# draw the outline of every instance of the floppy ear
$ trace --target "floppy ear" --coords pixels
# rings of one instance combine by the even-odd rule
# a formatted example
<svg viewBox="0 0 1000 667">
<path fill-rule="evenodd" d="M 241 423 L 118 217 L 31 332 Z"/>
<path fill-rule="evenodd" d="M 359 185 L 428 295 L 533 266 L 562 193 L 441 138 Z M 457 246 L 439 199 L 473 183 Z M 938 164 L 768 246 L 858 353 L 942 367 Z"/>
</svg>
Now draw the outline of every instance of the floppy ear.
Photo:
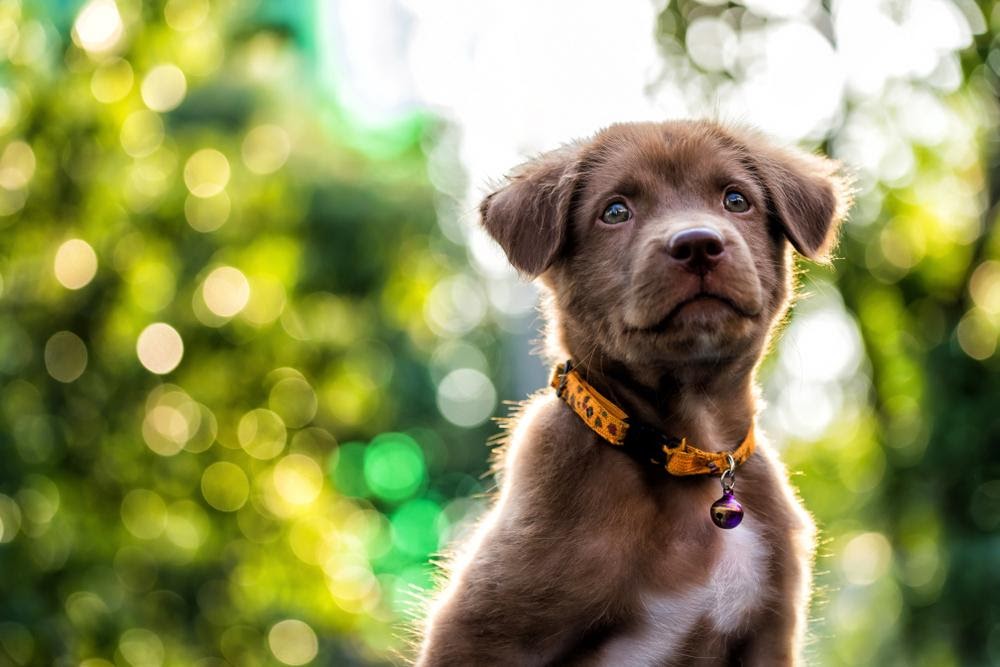
<svg viewBox="0 0 1000 667">
<path fill-rule="evenodd" d="M 761 179 L 769 197 L 768 213 L 780 224 L 785 234 L 796 250 L 807 258 L 822 262 L 828 261 L 830 252 L 836 244 L 840 224 L 844 219 L 852 201 L 851 180 L 841 173 L 841 165 L 833 160 L 794 149 L 780 148 L 757 141 L 749 149 L 753 167 Z"/>
<path fill-rule="evenodd" d="M 516 168 L 508 177 L 506 184 L 487 196 L 480 205 L 481 221 L 485 229 L 502 247 L 512 265 L 521 272 L 531 277 L 539 275 L 552 264 L 564 242 L 579 168 L 580 144 L 573 144 L 544 154 Z"/>
</svg>

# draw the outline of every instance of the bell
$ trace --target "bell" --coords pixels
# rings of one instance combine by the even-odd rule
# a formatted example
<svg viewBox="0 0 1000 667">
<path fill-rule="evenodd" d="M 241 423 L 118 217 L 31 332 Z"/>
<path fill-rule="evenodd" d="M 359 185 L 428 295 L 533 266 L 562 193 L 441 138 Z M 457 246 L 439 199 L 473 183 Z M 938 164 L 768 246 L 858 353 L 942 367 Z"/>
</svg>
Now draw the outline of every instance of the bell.
<svg viewBox="0 0 1000 667">
<path fill-rule="evenodd" d="M 719 528 L 726 529 L 731 529 L 737 527 L 742 521 L 744 512 L 742 506 L 735 498 L 732 490 L 727 488 L 724 492 L 722 497 L 712 504 L 710 512 L 712 520 Z"/>
</svg>

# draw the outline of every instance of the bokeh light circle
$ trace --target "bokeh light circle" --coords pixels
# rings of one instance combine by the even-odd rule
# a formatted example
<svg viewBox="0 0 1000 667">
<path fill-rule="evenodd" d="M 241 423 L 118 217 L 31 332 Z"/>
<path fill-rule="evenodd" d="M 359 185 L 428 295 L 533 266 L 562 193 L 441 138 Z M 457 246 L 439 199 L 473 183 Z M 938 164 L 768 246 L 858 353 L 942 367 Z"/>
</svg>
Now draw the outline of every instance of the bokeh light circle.
<svg viewBox="0 0 1000 667">
<path fill-rule="evenodd" d="M 118 644 L 119 651 L 128 664 L 134 667 L 160 667 L 164 664 L 165 654 L 165 649 L 161 639 L 155 632 L 142 628 L 132 628 L 123 633 Z"/>
<path fill-rule="evenodd" d="M 443 279 L 437 283 L 428 296 L 425 308 L 425 319 L 433 330 L 441 335 L 467 333 L 479 325 L 487 313 L 488 303 L 477 281 L 466 275 L 460 274 Z"/>
<path fill-rule="evenodd" d="M 237 430 L 238 440 L 245 451 L 252 457 L 263 460 L 271 459 L 279 455 L 285 447 L 287 432 L 285 425 L 281 418 L 273 411 L 261 408 L 249 411 L 240 419 Z"/>
<path fill-rule="evenodd" d="M 159 494 L 147 489 L 134 489 L 127 494 L 121 503 L 121 519 L 127 530 L 140 539 L 154 539 L 160 536 L 165 529 L 167 517 L 167 509 L 165 503 Z"/>
<path fill-rule="evenodd" d="M 687 29 L 685 40 L 689 56 L 701 68 L 711 71 L 723 71 L 731 68 L 738 53 L 738 36 L 731 26 L 724 20 L 711 16 L 702 16 L 691 21 Z"/>
<path fill-rule="evenodd" d="M 192 31 L 202 25 L 209 14 L 210 8 L 207 0 L 169 0 L 164 6 L 164 17 L 168 25 L 173 29 L 179 31 Z"/>
<path fill-rule="evenodd" d="M 242 144 L 241 151 L 243 161 L 249 171 L 261 175 L 273 173 L 282 167 L 289 157 L 291 150 L 291 144 L 287 132 L 281 127 L 274 125 L 259 125 L 248 132 Z"/>
<path fill-rule="evenodd" d="M 11 215 L 21 210 L 25 204 L 27 197 L 27 189 L 7 190 L 0 187 L 0 217 Z"/>
<path fill-rule="evenodd" d="M 406 502 L 393 514 L 391 520 L 394 544 L 399 550 L 418 558 L 424 558 L 435 551 L 439 546 L 437 527 L 439 518 L 441 514 L 441 507 L 432 500 L 424 498 L 417 498 Z"/>
<path fill-rule="evenodd" d="M 201 491 L 207 503 L 216 509 L 225 512 L 232 512 L 241 508 L 247 501 L 249 494 L 249 482 L 244 470 L 231 462 L 219 461 L 208 466 L 202 474 L 201 483 Z"/>
<path fill-rule="evenodd" d="M 182 359 L 184 350 L 183 341 L 179 333 L 169 324 L 158 322 L 148 326 L 139 335 L 136 346 L 136 353 L 141 364 L 151 372 L 162 375 L 170 372 L 176 368 Z"/>
<path fill-rule="evenodd" d="M 307 381 L 299 377 L 288 377 L 277 382 L 270 391 L 268 403 L 270 408 L 281 416 L 286 425 L 293 428 L 298 428 L 307 425 L 316 415 L 318 404 L 315 392 Z"/>
<path fill-rule="evenodd" d="M 0 493 L 0 544 L 12 542 L 20 530 L 22 519 L 22 514 L 18 505 L 12 498 Z"/>
<path fill-rule="evenodd" d="M 236 315 L 246 306 L 250 297 L 250 285 L 245 275 L 235 267 L 223 266 L 215 269 L 206 277 L 202 289 L 202 295 L 205 303 L 209 310 L 216 315 L 226 318 Z"/>
<path fill-rule="evenodd" d="M 378 582 L 371 570 L 364 562 L 345 560 L 346 562 L 327 563 L 325 569 L 327 576 L 326 584 L 329 590 L 334 596 L 338 606 L 347 611 L 354 612 L 364 609 L 366 601 L 372 600 L 378 594 Z"/>
<path fill-rule="evenodd" d="M 279 461 L 276 465 L 273 472 L 273 479 L 274 485 L 283 500 L 293 505 L 306 505 L 314 501 L 319 495 L 322 489 L 324 477 L 322 469 L 311 457 L 301 454 L 290 454 Z"/>
<path fill-rule="evenodd" d="M 497 398 L 495 389 L 488 377 L 478 370 L 467 368 L 461 368 L 448 373 L 439 384 L 437 394 L 437 406 L 444 417 L 458 426 L 471 427 L 481 424 L 489 418 L 495 407 Z"/>
<path fill-rule="evenodd" d="M 969 284 L 969 291 L 974 303 L 986 313 L 995 318 L 1000 317 L 1000 261 L 994 260 L 987 260 L 979 265 L 972 274 Z"/>
<path fill-rule="evenodd" d="M 116 102 L 124 98 L 132 88 L 134 81 L 133 69 L 127 60 L 116 58 L 100 65 L 94 72 L 91 78 L 91 92 L 98 101 L 107 104 Z"/>
<path fill-rule="evenodd" d="M 167 518 L 164 534 L 173 544 L 188 552 L 194 552 L 205 542 L 211 529 L 210 521 L 202 506 L 192 500 L 181 500 L 173 503 L 168 507 Z"/>
<path fill-rule="evenodd" d="M 391 501 L 400 501 L 412 496 L 422 485 L 426 477 L 426 470 L 423 452 L 419 446 L 410 436 L 400 433 L 387 433 L 376 437 L 366 450 L 364 460 L 364 475 L 366 484 L 373 493 L 384 500 Z"/>
<path fill-rule="evenodd" d="M 308 624 L 296 619 L 287 619 L 274 624 L 268 634 L 268 645 L 275 657 L 284 664 L 294 666 L 307 664 L 315 658 L 318 652 L 318 640 L 316 634 Z"/>
<path fill-rule="evenodd" d="M 81 9 L 74 22 L 72 33 L 73 40 L 86 51 L 97 54 L 110 51 L 117 45 L 124 32 L 124 28 L 118 8 L 114 0 L 92 0 Z"/>
<path fill-rule="evenodd" d="M 184 170 L 184 181 L 192 195 L 203 198 L 215 196 L 224 190 L 229 181 L 231 175 L 229 162 L 225 155 L 215 149 L 205 148 L 196 152 L 187 160 Z"/>
<path fill-rule="evenodd" d="M 45 345 L 44 356 L 45 365 L 49 375 L 60 382 L 67 383 L 75 381 L 85 371 L 88 360 L 88 354 L 86 344 L 75 334 L 68 331 L 60 331 L 49 338 Z"/>
<path fill-rule="evenodd" d="M 176 108 L 184 99 L 187 89 L 187 83 L 183 72 L 175 65 L 167 63 L 154 67 L 146 74 L 141 85 L 141 97 L 148 108 L 157 112 L 165 112 Z"/>
<path fill-rule="evenodd" d="M 61 244 L 56 253 L 54 263 L 54 274 L 59 283 L 69 289 L 79 289 L 89 284 L 96 274 L 98 262 L 96 254 L 90 244 L 81 239 L 71 239 Z"/>
<path fill-rule="evenodd" d="M 142 426 L 143 437 L 149 449 L 162 456 L 174 456 L 182 450 L 198 427 L 201 415 L 197 406 L 185 393 L 178 391 L 162 392 L 158 399 L 147 410 Z"/>
<path fill-rule="evenodd" d="M 0 156 L 0 186 L 7 190 L 18 190 L 26 187 L 35 173 L 36 161 L 34 151 L 29 144 L 23 141 L 12 141 L 6 147 Z"/>
<path fill-rule="evenodd" d="M 33 523 L 37 525 L 49 524 L 56 515 L 59 509 L 61 498 L 58 485 L 46 476 L 37 474 L 26 475 L 22 483 L 23 487 L 17 494 L 19 504 L 23 509 L 25 516 Z"/>
<path fill-rule="evenodd" d="M 956 336 L 961 349 L 971 358 L 982 361 L 991 357 L 996 352 L 1000 328 L 989 314 L 979 307 L 973 307 L 963 316 L 955 330 Z"/>
<path fill-rule="evenodd" d="M 867 532 L 852 537 L 844 547 L 841 555 L 840 564 L 845 577 L 851 584 L 860 585 L 870 585 L 884 576 L 887 572 L 892 560 L 892 548 L 887 538 L 879 532 Z"/>
<path fill-rule="evenodd" d="M 228 221 L 231 210 L 231 202 L 226 192 L 222 191 L 210 197 L 198 197 L 190 194 L 185 201 L 185 218 L 190 226 L 197 231 L 204 233 L 215 231 Z"/>
<path fill-rule="evenodd" d="M 163 123 L 158 114 L 148 110 L 140 109 L 130 114 L 122 124 L 119 139 L 123 149 L 129 156 L 136 158 L 148 156 L 161 146 L 165 131 Z"/>
<path fill-rule="evenodd" d="M 191 436 L 185 444 L 185 450 L 196 453 L 208 450 L 214 443 L 218 433 L 218 422 L 213 412 L 206 406 L 199 403 L 195 403 L 199 416 L 197 427 L 191 432 Z"/>
</svg>

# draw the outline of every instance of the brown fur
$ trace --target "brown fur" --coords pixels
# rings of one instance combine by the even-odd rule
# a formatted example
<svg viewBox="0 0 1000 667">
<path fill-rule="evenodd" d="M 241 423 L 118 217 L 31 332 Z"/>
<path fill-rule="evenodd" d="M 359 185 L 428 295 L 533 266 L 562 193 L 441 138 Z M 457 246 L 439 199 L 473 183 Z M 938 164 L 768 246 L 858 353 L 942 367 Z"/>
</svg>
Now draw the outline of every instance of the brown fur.
<svg viewBox="0 0 1000 667">
<path fill-rule="evenodd" d="M 754 372 L 773 328 L 786 311 L 791 279 L 789 243 L 813 260 L 826 257 L 848 203 L 847 186 L 832 161 L 773 146 L 755 134 L 703 121 L 617 125 L 520 167 L 505 186 L 487 197 L 481 207 L 483 224 L 519 270 L 542 281 L 553 360 L 572 358 L 585 378 L 631 416 L 706 449 L 729 450 L 742 440 L 756 412 Z M 613 646 L 644 645 L 645 654 L 633 664 L 697 664 L 792 665 L 799 659 L 809 584 L 814 531 L 772 450 L 764 442 L 738 473 L 737 495 L 748 515 L 740 532 L 751 522 L 767 553 L 757 567 L 761 594 L 731 628 L 717 632 L 711 618 L 676 618 L 685 636 L 661 641 L 649 633 L 648 599 L 677 600 L 710 584 L 726 535 L 709 520 L 708 507 L 721 494 L 717 477 L 671 477 L 651 465 L 644 466 L 600 440 L 564 403 L 546 391 L 524 406 L 504 452 L 500 494 L 493 509 L 456 562 L 428 617 L 417 663 L 422 666 L 607 664 Z M 664 249 L 678 230 L 708 226 L 724 236 L 726 252 L 719 264 L 703 276 L 670 259 Z M 625 201 L 635 217 L 612 227 L 598 220 L 610 201 Z M 734 213 L 722 208 L 723 194 L 734 186 L 752 203 L 748 212 Z"/>
</svg>

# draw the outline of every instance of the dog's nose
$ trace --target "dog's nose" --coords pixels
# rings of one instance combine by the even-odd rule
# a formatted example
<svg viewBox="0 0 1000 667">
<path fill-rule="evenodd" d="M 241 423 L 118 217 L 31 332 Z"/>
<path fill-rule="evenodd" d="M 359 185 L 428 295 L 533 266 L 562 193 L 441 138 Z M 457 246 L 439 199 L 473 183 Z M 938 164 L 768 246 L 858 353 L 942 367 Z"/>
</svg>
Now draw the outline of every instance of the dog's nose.
<svg viewBox="0 0 1000 667">
<path fill-rule="evenodd" d="M 703 275 L 715 267 L 724 255 L 725 249 L 724 237 L 716 230 L 706 227 L 695 227 L 678 232 L 671 237 L 667 244 L 667 251 L 670 257 L 688 270 Z"/>
</svg>

